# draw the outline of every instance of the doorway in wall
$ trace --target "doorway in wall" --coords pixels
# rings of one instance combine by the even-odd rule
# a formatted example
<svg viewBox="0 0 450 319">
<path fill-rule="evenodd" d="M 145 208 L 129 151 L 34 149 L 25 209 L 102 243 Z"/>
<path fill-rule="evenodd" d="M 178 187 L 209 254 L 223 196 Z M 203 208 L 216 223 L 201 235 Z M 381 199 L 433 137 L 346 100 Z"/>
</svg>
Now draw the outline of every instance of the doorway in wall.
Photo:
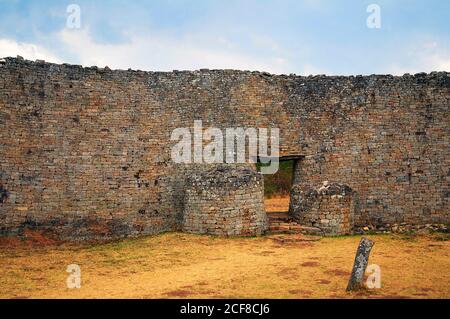
<svg viewBox="0 0 450 319">
<path fill-rule="evenodd" d="M 280 158 L 279 167 L 278 171 L 273 174 L 267 174 L 263 175 L 264 179 L 264 189 L 265 207 L 267 214 L 280 213 L 289 213 L 290 196 L 290 192 L 295 179 L 295 170 L 298 163 L 298 158 L 289 157 L 287 158 Z M 262 165 L 259 161 L 257 165 L 259 169 Z"/>
</svg>

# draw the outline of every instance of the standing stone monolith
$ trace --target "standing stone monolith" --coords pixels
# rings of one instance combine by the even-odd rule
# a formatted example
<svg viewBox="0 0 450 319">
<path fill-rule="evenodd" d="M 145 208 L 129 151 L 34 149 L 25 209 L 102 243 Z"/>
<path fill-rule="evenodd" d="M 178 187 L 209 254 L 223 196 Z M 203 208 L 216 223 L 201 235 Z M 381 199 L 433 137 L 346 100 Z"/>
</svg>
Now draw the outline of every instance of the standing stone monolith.
<svg viewBox="0 0 450 319">
<path fill-rule="evenodd" d="M 351 276 L 346 290 L 349 291 L 359 290 L 359 289 L 363 288 L 363 284 L 364 274 L 366 270 L 368 263 L 370 253 L 374 243 L 373 241 L 363 237 L 360 242 L 357 250 L 353 267 Z"/>
</svg>

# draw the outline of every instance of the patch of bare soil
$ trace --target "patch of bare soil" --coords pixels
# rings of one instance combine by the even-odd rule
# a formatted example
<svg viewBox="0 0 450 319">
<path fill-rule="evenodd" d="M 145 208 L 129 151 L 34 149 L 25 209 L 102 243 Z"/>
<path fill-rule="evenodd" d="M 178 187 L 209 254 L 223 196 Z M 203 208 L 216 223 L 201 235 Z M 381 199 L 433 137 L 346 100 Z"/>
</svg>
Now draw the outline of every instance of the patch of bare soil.
<svg viewBox="0 0 450 319">
<path fill-rule="evenodd" d="M 265 199 L 265 204 L 266 212 L 285 212 L 289 210 L 289 203 L 290 199 L 288 195 L 284 195 L 286 196 L 279 196 Z"/>
<path fill-rule="evenodd" d="M 305 262 L 300 265 L 303 267 L 315 267 L 319 266 L 319 263 L 317 262 L 307 261 L 309 262 Z"/>
<path fill-rule="evenodd" d="M 56 240 L 40 232 L 25 229 L 21 237 L 0 237 L 0 248 L 10 248 L 15 247 L 19 248 L 24 247 L 37 247 L 54 246 L 61 243 Z"/>
<path fill-rule="evenodd" d="M 388 235 L 372 235 L 368 237 L 376 242 L 368 263 L 381 266 L 381 288 L 348 293 L 346 289 L 360 236 L 328 237 L 315 241 L 290 240 L 290 235 L 283 235 L 283 244 L 266 236 L 247 238 L 223 238 L 177 233 L 169 233 L 137 239 L 129 239 L 106 243 L 74 244 L 60 244 L 34 233 L 25 233 L 24 239 L 7 238 L 0 239 L 0 288 L 0 298 L 450 298 L 450 274 L 448 270 L 450 247 L 449 241 L 437 241 L 432 235 L 415 236 L 413 240 L 405 240 L 402 236 Z M 66 284 L 69 274 L 66 270 L 69 264 L 78 264 L 81 270 L 81 289 L 69 289 Z"/>
</svg>

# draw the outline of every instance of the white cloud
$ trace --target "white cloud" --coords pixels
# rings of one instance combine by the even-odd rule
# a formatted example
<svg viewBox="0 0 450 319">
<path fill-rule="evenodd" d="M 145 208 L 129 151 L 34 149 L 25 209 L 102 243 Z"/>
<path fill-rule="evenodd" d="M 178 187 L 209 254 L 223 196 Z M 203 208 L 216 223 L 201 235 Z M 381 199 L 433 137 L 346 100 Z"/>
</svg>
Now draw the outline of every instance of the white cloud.
<svg viewBox="0 0 450 319">
<path fill-rule="evenodd" d="M 0 57 L 15 57 L 18 55 L 30 60 L 34 60 L 38 59 L 56 63 L 62 63 L 62 61 L 49 51 L 45 48 L 35 44 L 22 42 L 18 42 L 14 40 L 6 39 L 0 39 Z"/>
<path fill-rule="evenodd" d="M 405 52 L 404 53 L 401 61 L 395 64 L 391 64 L 388 68 L 388 72 L 397 75 L 401 75 L 405 73 L 409 73 L 412 74 L 422 72 L 445 71 L 450 71 L 450 51 L 441 45 L 436 41 L 423 41 L 421 45 L 415 47 Z"/>
<path fill-rule="evenodd" d="M 191 34 L 180 36 L 164 34 L 124 34 L 127 41 L 120 43 L 110 43 L 98 42 L 92 37 L 89 28 L 73 30 L 64 29 L 54 34 L 47 36 L 47 42 L 52 43 L 50 47 L 8 39 L 0 39 L 0 58 L 10 56 L 14 57 L 18 55 L 30 60 L 38 59 L 56 63 L 69 63 L 103 67 L 107 66 L 113 69 L 136 69 L 157 71 L 192 70 L 203 68 L 218 69 L 232 69 L 266 71 L 275 74 L 299 72 L 306 75 L 326 72 L 312 65 L 294 63 L 296 56 L 283 48 L 273 39 L 267 36 L 249 35 L 250 46 L 245 51 L 241 44 L 223 36 L 206 34 Z M 54 52 L 63 53 L 63 56 L 55 54 Z"/>
<path fill-rule="evenodd" d="M 248 36 L 252 44 L 252 51 L 244 51 L 239 44 L 223 36 L 211 36 L 203 34 L 193 34 L 182 36 L 175 36 L 164 34 L 154 34 L 146 35 L 126 34 L 127 41 L 120 43 L 99 43 L 92 37 L 88 29 L 72 30 L 65 29 L 52 36 L 53 48 L 58 48 L 58 52 L 65 52 L 72 58 L 68 60 L 52 53 L 56 52 L 41 45 L 0 38 L 0 57 L 13 56 L 19 55 L 31 60 L 39 59 L 57 63 L 63 62 L 81 64 L 85 66 L 108 66 L 114 69 L 135 69 L 161 71 L 182 70 L 191 70 L 203 68 L 218 69 L 233 69 L 267 71 L 275 74 L 296 72 L 303 75 L 316 74 L 328 74 L 327 70 L 309 63 L 298 63 L 296 55 L 283 49 L 274 39 L 264 36 Z M 380 72 L 401 75 L 405 73 L 412 73 L 438 71 L 450 71 L 450 49 L 442 45 L 435 39 L 429 39 L 414 42 L 422 44 L 406 47 L 397 54 Z"/>
<path fill-rule="evenodd" d="M 188 70 L 204 68 L 219 69 L 234 69 L 268 71 L 274 73 L 289 73 L 293 68 L 282 55 L 280 51 L 264 55 L 251 54 L 239 50 L 236 44 L 222 37 L 206 37 L 198 35 L 190 35 L 177 38 L 166 35 L 128 35 L 128 42 L 112 44 L 98 43 L 91 36 L 88 29 L 70 30 L 64 29 L 58 35 L 66 50 L 78 58 L 80 64 L 87 66 L 95 65 L 123 69 L 132 68 L 146 70 L 169 71 L 176 69 L 181 70 Z"/>
<path fill-rule="evenodd" d="M 440 71 L 450 71 L 450 55 L 444 56 L 443 56 L 439 54 L 434 54 L 428 58 L 428 64 L 430 69 L 431 67 L 431 70 Z"/>
</svg>

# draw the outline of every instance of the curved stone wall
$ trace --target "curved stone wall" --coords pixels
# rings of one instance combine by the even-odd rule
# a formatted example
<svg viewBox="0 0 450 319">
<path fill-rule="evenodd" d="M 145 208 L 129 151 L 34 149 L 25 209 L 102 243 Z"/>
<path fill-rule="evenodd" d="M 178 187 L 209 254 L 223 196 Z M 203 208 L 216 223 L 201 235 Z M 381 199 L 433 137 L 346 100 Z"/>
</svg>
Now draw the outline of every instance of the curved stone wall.
<svg viewBox="0 0 450 319">
<path fill-rule="evenodd" d="M 354 223 L 354 217 L 355 207 L 357 200 L 355 192 L 348 186 L 337 183 L 330 183 L 326 181 L 321 185 L 316 187 L 304 189 L 298 186 L 294 186 L 291 192 L 290 213 L 298 223 L 302 225 L 315 227 L 320 229 L 325 235 L 342 235 L 351 233 Z"/>
<path fill-rule="evenodd" d="M 263 234 L 269 228 L 264 206 L 263 182 L 261 174 L 249 168 L 237 168 L 233 166 L 218 166 L 207 171 L 195 174 L 187 180 L 184 206 L 183 231 L 194 233 L 228 236 L 247 236 Z"/>
<path fill-rule="evenodd" d="M 175 128 L 188 128 L 192 133 L 193 121 L 201 120 L 204 128 L 280 128 L 280 157 L 301 156 L 295 172 L 295 181 L 301 189 L 313 188 L 327 180 L 347 185 L 358 193 L 359 203 L 355 215 L 355 224 L 361 225 L 446 223 L 450 222 L 449 203 L 450 131 L 449 116 L 450 94 L 450 74 L 446 72 L 421 73 L 413 75 L 323 76 L 271 75 L 267 73 L 231 70 L 209 70 L 162 72 L 147 72 L 28 61 L 17 58 L 0 59 L 0 235 L 20 235 L 27 229 L 50 232 L 65 240 L 106 239 L 128 236 L 138 236 L 180 229 L 183 223 L 185 184 L 190 175 L 209 169 L 204 163 L 178 164 L 171 160 L 171 148 L 178 141 L 171 141 L 171 134 Z"/>
</svg>

